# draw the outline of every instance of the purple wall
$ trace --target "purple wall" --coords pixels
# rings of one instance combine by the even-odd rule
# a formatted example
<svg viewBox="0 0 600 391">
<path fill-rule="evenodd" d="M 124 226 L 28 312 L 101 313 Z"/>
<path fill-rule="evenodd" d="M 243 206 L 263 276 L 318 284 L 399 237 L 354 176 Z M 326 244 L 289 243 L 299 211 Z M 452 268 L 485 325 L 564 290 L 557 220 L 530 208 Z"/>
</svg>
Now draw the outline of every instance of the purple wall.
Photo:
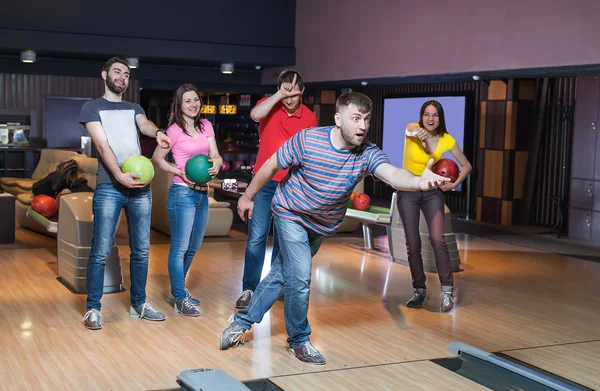
<svg viewBox="0 0 600 391">
<path fill-rule="evenodd" d="M 355 0 L 303 0 L 297 2 L 296 19 L 296 67 L 308 82 L 450 73 L 462 72 L 590 64 L 600 63 L 600 1 L 594 0 L 456 0 L 451 2 L 436 0 L 418 2 L 393 0 L 368 2 Z M 273 70 L 265 70 L 262 83 L 269 84 L 273 82 Z"/>
</svg>

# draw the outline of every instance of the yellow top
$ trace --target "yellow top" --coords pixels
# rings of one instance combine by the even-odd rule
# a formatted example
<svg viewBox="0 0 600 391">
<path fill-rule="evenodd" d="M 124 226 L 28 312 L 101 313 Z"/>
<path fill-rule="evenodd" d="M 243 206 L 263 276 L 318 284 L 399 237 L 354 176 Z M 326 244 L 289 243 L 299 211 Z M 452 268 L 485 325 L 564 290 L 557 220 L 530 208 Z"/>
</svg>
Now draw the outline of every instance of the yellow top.
<svg viewBox="0 0 600 391">
<path fill-rule="evenodd" d="M 430 155 L 425 152 L 423 144 L 418 137 L 406 137 L 404 155 L 403 167 L 415 175 L 421 175 L 427 166 L 429 159 L 434 158 L 434 164 L 439 161 L 444 153 L 452 149 L 456 143 L 455 139 L 450 134 L 446 133 L 441 135 L 434 153 Z"/>
</svg>

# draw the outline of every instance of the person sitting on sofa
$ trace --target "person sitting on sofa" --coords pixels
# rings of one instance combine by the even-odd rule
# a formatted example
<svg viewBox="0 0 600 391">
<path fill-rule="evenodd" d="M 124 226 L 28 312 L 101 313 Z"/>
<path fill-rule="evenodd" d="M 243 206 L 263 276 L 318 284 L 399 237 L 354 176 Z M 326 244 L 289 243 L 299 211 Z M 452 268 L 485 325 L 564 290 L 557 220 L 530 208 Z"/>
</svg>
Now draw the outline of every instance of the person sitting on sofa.
<svg viewBox="0 0 600 391">
<path fill-rule="evenodd" d="M 201 101 L 199 92 L 196 87 L 190 84 L 184 84 L 175 91 L 170 111 L 169 126 L 167 133 L 172 142 L 171 149 L 155 148 L 152 160 L 158 168 L 175 175 L 167 197 L 167 207 L 170 224 L 171 240 L 168 262 L 168 268 L 171 286 L 170 300 L 175 301 L 174 310 L 186 316 L 200 316 L 200 311 L 194 306 L 200 306 L 200 301 L 191 295 L 185 287 L 185 280 L 195 254 L 201 246 L 208 221 L 208 186 L 197 186 L 185 176 L 185 167 L 188 160 L 198 154 L 208 154 L 213 165 L 208 171 L 213 177 L 217 175 L 223 162 L 217 147 L 213 126 L 208 120 L 200 118 Z M 168 163 L 164 158 L 170 150 L 175 161 L 175 166 Z"/>
</svg>

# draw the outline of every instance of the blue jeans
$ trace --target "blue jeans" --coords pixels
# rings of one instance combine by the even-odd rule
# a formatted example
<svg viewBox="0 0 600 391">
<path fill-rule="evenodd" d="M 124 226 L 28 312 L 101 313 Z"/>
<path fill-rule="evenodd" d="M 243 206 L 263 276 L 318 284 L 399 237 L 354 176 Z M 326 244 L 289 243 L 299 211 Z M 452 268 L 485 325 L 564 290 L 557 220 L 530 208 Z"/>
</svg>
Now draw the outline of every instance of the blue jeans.
<svg viewBox="0 0 600 391">
<path fill-rule="evenodd" d="M 248 224 L 248 236 L 245 253 L 245 262 L 242 282 L 243 284 L 243 290 L 248 290 L 255 291 L 260 281 L 263 267 L 266 250 L 266 244 L 270 228 L 270 224 L 273 216 L 271 209 L 272 200 L 279 183 L 275 181 L 270 181 L 255 197 L 253 215 Z M 279 250 L 279 245 L 276 230 L 274 230 L 274 244 L 271 259 L 272 264 L 277 257 Z"/>
<path fill-rule="evenodd" d="M 167 198 L 167 209 L 170 222 L 171 240 L 168 262 L 168 268 L 171 286 L 171 291 L 176 301 L 181 301 L 186 297 L 185 286 L 185 280 L 195 254 L 201 246 L 207 226 L 209 209 L 207 192 L 194 190 L 187 186 L 173 184 L 170 188 Z"/>
<path fill-rule="evenodd" d="M 254 323 L 260 323 L 264 315 L 272 306 L 278 298 L 283 288 L 285 294 L 284 315 L 289 345 L 293 348 L 298 347 L 308 341 L 311 330 L 307 317 L 309 303 L 311 276 L 312 258 L 317 252 L 324 238 L 325 237 L 309 230 L 300 224 L 296 222 L 275 216 L 275 228 L 278 234 L 280 251 L 276 259 L 272 264 L 270 272 L 259 284 L 251 299 L 247 309 L 240 310 L 235 315 L 235 320 L 244 330 L 249 330 Z"/>
<path fill-rule="evenodd" d="M 103 293 L 105 266 L 113 242 L 118 220 L 122 209 L 125 208 L 125 213 L 128 225 L 130 252 L 130 274 L 131 284 L 130 293 L 131 303 L 134 307 L 143 304 L 146 300 L 146 289 L 150 243 L 150 220 L 152 204 L 152 195 L 150 185 L 143 188 L 130 189 L 118 184 L 98 184 L 93 197 L 94 231 L 91 250 L 87 268 L 87 309 L 101 309 L 101 300 Z"/>
</svg>

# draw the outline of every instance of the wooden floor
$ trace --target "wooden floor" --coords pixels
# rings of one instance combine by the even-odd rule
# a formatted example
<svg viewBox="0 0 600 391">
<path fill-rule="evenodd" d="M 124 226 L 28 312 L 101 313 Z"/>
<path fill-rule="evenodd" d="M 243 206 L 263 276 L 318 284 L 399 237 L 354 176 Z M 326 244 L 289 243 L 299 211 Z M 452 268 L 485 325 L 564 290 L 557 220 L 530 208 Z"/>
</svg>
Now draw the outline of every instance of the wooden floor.
<svg viewBox="0 0 600 391">
<path fill-rule="evenodd" d="M 597 364 L 600 360 L 600 295 L 596 294 L 600 276 L 600 264 L 465 235 L 457 234 L 464 272 L 456 273 L 457 308 L 449 314 L 439 313 L 439 282 L 435 274 L 428 274 L 429 302 L 425 309 L 409 310 L 403 305 L 412 293 L 409 269 L 390 262 L 386 252 L 365 253 L 355 248 L 360 239 L 328 238 L 314 260 L 312 288 L 309 316 L 313 343 L 329 361 L 322 367 L 305 364 L 288 355 L 282 303 L 277 302 L 265 319 L 246 335 L 246 345 L 225 351 L 219 351 L 219 336 L 239 296 L 245 242 L 237 241 L 205 243 L 194 261 L 187 287 L 202 300 L 201 318 L 187 318 L 175 314 L 166 299 L 169 289 L 167 266 L 168 244 L 152 244 L 147 295 L 153 306 L 167 314 L 167 321 L 156 323 L 129 318 L 129 291 L 103 296 L 104 330 L 90 332 L 80 323 L 85 309 L 85 296 L 73 294 L 57 281 L 56 248 L 2 249 L 0 257 L 0 389 L 13 390 L 157 390 L 177 387 L 174 379 L 184 369 L 216 367 L 241 380 L 268 378 L 286 390 L 383 390 L 388 389 L 475 390 L 484 388 L 429 361 L 430 359 L 453 356 L 445 349 L 451 341 L 461 341 L 493 353 L 499 351 L 593 388 L 600 388 Z M 120 246 L 126 288 L 129 284 L 128 247 Z M 377 238 L 378 245 L 385 245 L 385 238 Z"/>
</svg>

